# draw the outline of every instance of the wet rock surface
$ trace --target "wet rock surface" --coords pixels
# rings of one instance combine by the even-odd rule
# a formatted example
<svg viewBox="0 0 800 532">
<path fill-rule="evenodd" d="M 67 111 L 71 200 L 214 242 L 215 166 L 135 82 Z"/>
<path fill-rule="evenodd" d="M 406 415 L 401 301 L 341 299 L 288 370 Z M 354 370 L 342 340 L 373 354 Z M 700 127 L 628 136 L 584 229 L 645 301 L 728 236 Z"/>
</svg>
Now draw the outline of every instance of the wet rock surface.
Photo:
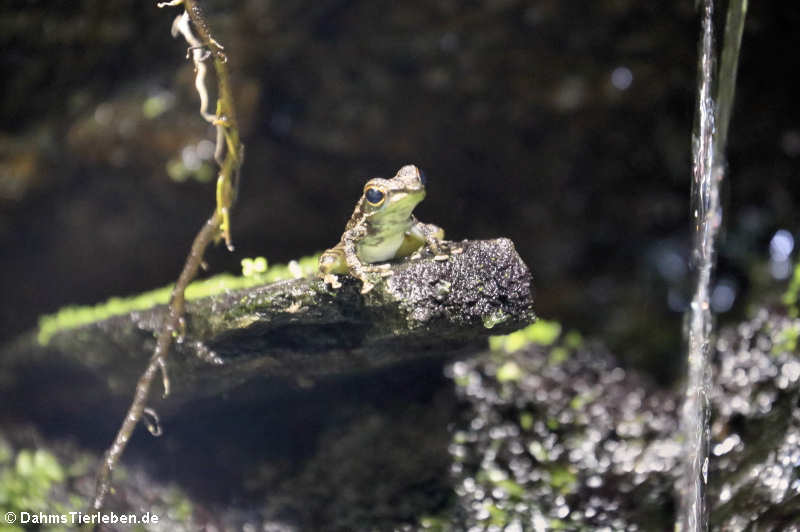
<svg viewBox="0 0 800 532">
<path fill-rule="evenodd" d="M 571 350 L 563 346 L 533 346 L 511 354 L 493 353 L 482 358 L 453 364 L 451 372 L 460 396 L 472 405 L 454 435 L 451 451 L 454 459 L 452 467 L 464 527 L 516 526 L 520 529 L 613 530 L 636 529 L 636 524 L 655 531 L 672 528 L 672 485 L 678 477 L 682 447 L 675 439 L 677 397 L 667 392 L 657 392 L 651 383 L 637 375 L 624 372 L 604 348 L 590 345 Z"/>
<path fill-rule="evenodd" d="M 663 389 L 635 370 L 623 369 L 607 348 L 567 332 L 548 345 L 527 345 L 510 352 L 498 349 L 454 362 L 430 357 L 346 375 L 333 375 L 305 387 L 278 387 L 271 396 L 260 395 L 258 378 L 235 393 L 195 400 L 167 420 L 165 436 L 154 440 L 140 430 L 124 463 L 129 474 L 115 477 L 114 508 L 125 510 L 152 496 L 153 506 L 169 511 L 167 484 L 178 487 L 169 497 L 188 500 L 193 511 L 184 512 L 180 526 L 204 524 L 237 528 L 248 524 L 270 530 L 627 530 L 670 530 L 674 521 L 684 452 L 677 429 L 681 388 Z M 800 361 L 797 354 L 800 321 L 774 309 L 760 309 L 752 319 L 722 329 L 715 346 L 711 403 L 713 408 L 708 500 L 711 530 L 795 530 L 800 514 L 800 407 Z M 91 410 L 69 416 L 60 434 L 48 423 L 50 441 L 14 433 L 14 447 L 44 446 L 56 449 L 79 434 L 95 464 L 105 441 L 87 442 L 87 424 L 104 426 Z M 85 497 L 91 490 L 91 475 L 84 470 L 63 488 Z"/>
<path fill-rule="evenodd" d="M 724 331 L 717 343 L 717 362 L 715 367 L 718 372 L 712 398 L 713 405 L 709 500 L 712 509 L 710 527 L 721 530 L 800 530 L 800 358 L 797 348 L 800 321 L 762 308 L 754 318 Z"/>
<path fill-rule="evenodd" d="M 533 320 L 531 275 L 510 240 L 449 242 L 451 254 L 446 260 L 428 253 L 393 265 L 393 274 L 362 295 L 360 281 L 340 275 L 341 286 L 335 289 L 316 278 L 295 279 L 193 301 L 188 303 L 186 335 L 168 358 L 173 392 L 166 401 L 159 400 L 157 378 L 148 403 L 159 413 L 165 436 L 155 439 L 138 429 L 123 464 L 127 473 L 115 475 L 116 493 L 109 499 L 109 510 L 134 510 L 150 497 L 154 511 L 170 511 L 169 494 L 186 498 L 192 510 L 179 521 L 166 520 L 180 530 L 203 523 L 227 530 L 258 522 L 280 530 L 348 530 L 416 523 L 419 515 L 441 511 L 452 497 L 448 485 L 447 424 L 456 405 L 442 369 L 448 360 L 485 351 L 488 335 L 512 331 Z M 92 475 L 127 406 L 135 381 L 148 360 L 164 310 L 163 306 L 53 333 L 47 346 L 38 346 L 32 334 L 5 348 L 0 367 L 0 401 L 11 407 L 0 413 L 0 429 L 11 434 L 16 449 L 73 447 L 61 457 L 68 463 L 84 452 L 84 470 L 60 483 L 56 491 L 88 500 L 93 488 Z M 45 431 L 42 436 L 24 438 L 20 427 L 29 422 Z"/>
<path fill-rule="evenodd" d="M 538 295 L 539 305 L 589 334 L 602 336 L 611 349 L 627 362 L 649 367 L 664 383 L 678 374 L 680 312 L 686 303 L 690 151 L 696 65 L 697 20 L 691 1 L 657 5 L 615 0 L 582 3 L 545 0 L 422 1 L 394 2 L 319 0 L 314 3 L 210 0 L 203 3 L 229 59 L 247 154 L 240 197 L 232 220 L 237 253 L 210 252 L 210 271 L 237 271 L 240 256 L 266 255 L 271 262 L 281 262 L 335 244 L 367 178 L 391 175 L 403 164 L 415 163 L 430 176 L 428 196 L 418 209 L 420 219 L 442 226 L 452 239 L 509 236 L 549 288 Z M 0 69 L 5 97 L 0 104 L 0 272 L 0 336 L 6 341 L 35 326 L 37 316 L 73 303 L 90 304 L 114 294 L 133 294 L 174 280 L 193 236 L 211 207 L 214 186 L 204 180 L 214 175 L 207 144 L 214 136 L 198 113 L 191 65 L 185 59 L 185 43 L 170 38 L 170 25 L 177 11 L 129 0 L 42 2 L 16 0 L 0 5 Z M 763 257 L 775 228 L 797 228 L 800 106 L 796 106 L 798 57 L 774 52 L 800 47 L 798 3 L 750 3 L 730 141 L 732 180 L 719 279 L 737 288 L 734 311 L 750 290 L 758 294 L 761 276 L 747 276 Z"/>
<path fill-rule="evenodd" d="M 681 481 L 683 448 L 677 432 L 681 394 L 655 388 L 648 380 L 620 368 L 603 348 L 588 346 L 571 349 L 562 344 L 553 346 L 535 346 L 509 354 L 492 353 L 478 359 L 455 363 L 450 370 L 460 397 L 471 405 L 454 433 L 451 450 L 458 503 L 454 528 L 536 530 L 671 530 L 677 503 L 674 491 Z M 713 422 L 709 477 L 710 526 L 712 530 L 797 530 L 800 514 L 800 364 L 796 350 L 800 321 L 762 308 L 754 319 L 723 330 L 716 347 L 712 394 Z"/>
<path fill-rule="evenodd" d="M 601 347 L 567 346 L 570 355 L 544 347 L 463 362 L 452 368 L 467 413 L 460 418 L 454 392 L 441 376 L 444 353 L 425 351 L 425 325 L 401 341 L 386 337 L 387 359 L 355 358 L 348 347 L 322 367 L 318 355 L 337 340 L 356 347 L 366 333 L 360 325 L 322 332 L 312 353 L 289 365 L 281 352 L 255 363 L 265 346 L 259 326 L 287 342 L 309 331 L 294 328 L 290 297 L 284 299 L 279 323 L 248 326 L 215 344 L 236 372 L 260 374 L 225 394 L 211 375 L 228 370 L 196 359 L 191 340 L 213 332 L 213 324 L 191 323 L 189 340 L 172 357 L 173 403 L 153 403 L 167 420 L 165 437 L 153 441 L 139 430 L 126 457 L 132 476 L 117 476 L 117 507 L 159 505 L 161 488 L 172 481 L 190 490 L 195 512 L 191 527 L 281 530 L 419 527 L 420 521 L 445 529 L 517 527 L 671 529 L 677 469 L 675 434 L 681 312 L 686 306 L 689 149 L 696 70 L 696 16 L 689 1 L 665 6 L 611 0 L 582 5 L 554 0 L 490 0 L 479 2 L 280 2 L 211 0 L 206 4 L 215 30 L 229 54 L 248 153 L 241 197 L 233 221 L 238 253 L 281 261 L 335 242 L 365 179 L 416 162 L 433 178 L 419 217 L 447 228 L 450 237 L 510 235 L 544 281 L 539 307 L 604 340 L 625 367 Z M 133 293 L 174 280 L 189 241 L 211 204 L 209 140 L 214 135 L 198 115 L 191 65 L 183 60 L 185 45 L 168 37 L 172 13 L 127 0 L 99 2 L 10 2 L 1 7 L 4 87 L 0 141 L 0 335 L 5 341 L 34 326 L 37 316 L 72 302 L 89 304 L 115 293 Z M 797 349 L 790 346 L 794 323 L 772 310 L 723 333 L 717 352 L 710 490 L 713 530 L 793 530 L 797 521 Z M 798 6 L 754 2 L 748 15 L 730 146 L 731 188 L 718 278 L 733 294 L 732 322 L 749 295 L 775 289 L 762 256 L 777 227 L 795 231 L 800 141 L 794 77 L 799 55 L 774 52 L 798 48 Z M 31 354 L 29 366 L 0 364 L 0 420 L 15 448 L 44 448 L 44 442 L 77 438 L 97 458 L 115 431 L 147 354 L 135 351 L 108 364 L 98 357 L 85 372 L 55 349 Z M 145 313 L 105 333 L 103 352 L 133 338 L 143 345 L 150 343 L 159 315 Z M 415 320 L 434 322 L 450 315 L 433 301 L 446 283 L 413 291 L 397 277 L 386 284 L 409 300 L 419 297 Z M 492 306 L 454 301 L 477 309 L 463 315 L 471 330 L 510 326 L 508 315 Z M 211 271 L 237 270 L 241 255 L 210 250 Z M 20 439 L 12 421 L 35 422 L 44 434 Z M 416 358 L 393 364 L 391 348 L 407 341 Z M 342 297 L 358 299 L 358 285 L 344 284 Z M 197 392 L 205 396 L 181 405 L 182 396 Z M 86 354 L 100 347 L 84 337 Z"/>
<path fill-rule="evenodd" d="M 310 382 L 328 375 L 355 373 L 429 356 L 444 359 L 481 351 L 489 334 L 509 332 L 533 321 L 531 274 L 508 239 L 451 243 L 454 253 L 442 260 L 430 256 L 393 265 L 393 273 L 366 295 L 360 293 L 361 283 L 348 276 L 340 276 L 341 288 L 333 288 L 318 278 L 302 278 L 193 301 L 187 304 L 186 331 L 182 342 L 176 342 L 168 361 L 173 386 L 167 409 L 174 408 L 187 401 L 227 392 L 255 378 Z M 2 364 L 21 367 L 16 374 L 41 380 L 46 373 L 54 383 L 48 392 L 56 404 L 58 373 L 94 379 L 96 386 L 83 391 L 86 396 L 129 398 L 130 390 L 149 359 L 165 310 L 163 306 L 57 332 L 43 348 L 27 337 L 8 349 Z M 22 377 L 20 384 L 7 388 L 3 396 L 20 401 L 32 383 Z M 60 387 L 63 397 L 72 397 L 74 382 L 62 377 Z"/>
</svg>

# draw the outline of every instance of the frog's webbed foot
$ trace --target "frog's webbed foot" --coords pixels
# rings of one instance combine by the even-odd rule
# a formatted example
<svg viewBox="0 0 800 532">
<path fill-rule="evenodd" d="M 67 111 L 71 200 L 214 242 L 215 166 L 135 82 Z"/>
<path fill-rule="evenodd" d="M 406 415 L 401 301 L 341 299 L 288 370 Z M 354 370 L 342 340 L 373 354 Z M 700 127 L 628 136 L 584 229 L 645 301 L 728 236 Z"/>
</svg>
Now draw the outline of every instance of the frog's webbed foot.
<svg viewBox="0 0 800 532">
<path fill-rule="evenodd" d="M 450 246 L 444 241 L 434 236 L 426 235 L 425 242 L 426 246 L 434 254 L 433 259 L 435 261 L 443 261 L 448 259 L 451 254 Z"/>
<path fill-rule="evenodd" d="M 369 292 L 373 289 L 375 285 L 371 282 L 365 279 L 362 279 L 362 288 L 360 292 L 361 294 L 365 294 Z"/>
<path fill-rule="evenodd" d="M 427 246 L 431 249 L 435 256 L 434 258 L 437 259 L 442 256 L 446 256 L 449 252 L 449 248 L 443 241 L 436 238 L 430 237 L 432 238 L 426 238 L 426 242 Z"/>
<path fill-rule="evenodd" d="M 353 272 L 354 277 L 358 278 L 362 283 L 362 288 L 361 293 L 365 294 L 371 291 L 380 280 L 393 274 L 389 264 L 380 264 L 376 265 L 366 264 L 361 267 L 359 272 Z"/>
<path fill-rule="evenodd" d="M 333 289 L 337 289 L 341 287 L 341 282 L 339 282 L 337 274 L 328 273 L 323 275 L 323 283 L 329 285 Z"/>
<path fill-rule="evenodd" d="M 330 286 L 331 289 L 336 290 L 342 287 L 342 283 L 339 279 L 339 276 L 335 274 L 325 274 L 322 279 L 324 284 Z M 357 277 L 362 283 L 362 288 L 361 293 L 365 294 L 372 290 L 375 286 L 375 282 L 365 275 L 363 278 Z"/>
</svg>

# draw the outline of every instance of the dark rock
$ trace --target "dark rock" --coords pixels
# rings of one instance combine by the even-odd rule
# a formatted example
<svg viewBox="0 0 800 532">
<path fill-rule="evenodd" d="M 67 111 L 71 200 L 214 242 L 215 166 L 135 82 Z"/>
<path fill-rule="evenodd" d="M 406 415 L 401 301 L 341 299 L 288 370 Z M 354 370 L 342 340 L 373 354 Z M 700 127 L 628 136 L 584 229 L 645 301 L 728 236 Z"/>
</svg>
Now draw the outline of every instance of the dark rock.
<svg viewBox="0 0 800 532">
<path fill-rule="evenodd" d="M 660 390 L 634 372 L 626 372 L 600 347 L 588 346 L 572 349 L 561 343 L 554 346 L 534 346 L 509 354 L 494 353 L 451 366 L 460 396 L 471 405 L 455 432 L 451 450 L 459 504 L 450 520 L 459 529 L 493 524 L 500 528 L 517 523 L 517 529 L 616 530 L 671 530 L 677 505 L 675 487 L 680 485 L 685 454 L 678 426 L 681 391 Z M 800 368 L 796 350 L 800 321 L 762 309 L 754 319 L 722 330 L 716 346 L 711 402 L 713 414 L 708 501 L 711 530 L 795 530 L 800 518 Z"/>
<path fill-rule="evenodd" d="M 496 353 L 452 365 L 452 373 L 460 395 L 472 405 L 454 432 L 452 469 L 460 502 L 454 521 L 466 528 L 495 524 L 501 528 L 516 523 L 520 530 L 601 530 L 625 530 L 638 523 L 648 530 L 668 530 L 672 522 L 671 490 L 679 470 L 682 446 L 675 442 L 677 398 L 665 391 L 652 393 L 650 383 L 621 369 L 606 350 L 596 345 L 565 351 L 566 346 L 532 346 L 507 355 Z"/>
<path fill-rule="evenodd" d="M 359 372 L 419 358 L 464 356 L 484 349 L 487 335 L 515 330 L 533 320 L 530 272 L 507 239 L 488 241 L 465 241 L 452 246 L 457 251 L 444 260 L 410 260 L 394 265 L 394 274 L 363 296 L 360 281 L 341 275 L 342 286 L 335 290 L 318 278 L 297 279 L 188 302 L 185 339 L 172 347 L 168 364 L 173 391 L 163 410 L 169 411 L 188 400 L 227 392 L 256 377 L 280 378 L 308 383 L 323 376 Z M 89 373 L 96 382 L 83 390 L 89 404 L 94 393 L 99 398 L 110 395 L 127 398 L 151 354 L 166 307 L 162 306 L 55 333 L 45 348 L 28 338 L 14 345 L 3 363 L 21 365 L 20 374 L 41 375 L 65 370 L 64 376 Z M 65 397 L 75 398 L 74 380 L 52 377 L 51 386 L 60 386 Z M 19 398 L 27 385 L 9 387 L 3 396 Z M 51 401 L 60 395 L 50 388 Z"/>
<path fill-rule="evenodd" d="M 622 369 L 611 354 L 598 344 L 582 343 L 567 333 L 551 345 L 530 345 L 510 353 L 495 351 L 453 363 L 448 370 L 463 407 L 460 411 L 430 356 L 396 365 L 324 379 L 311 389 L 255 402 L 248 410 L 217 397 L 195 400 L 187 410 L 193 415 L 175 416 L 164 438 L 151 441 L 151 451 L 130 468 L 137 474 L 116 480 L 119 493 L 159 492 L 170 463 L 178 473 L 177 484 L 188 491 L 192 504 L 214 514 L 220 522 L 239 524 L 246 521 L 285 530 L 417 529 L 427 523 L 441 530 L 497 529 L 526 530 L 669 530 L 674 522 L 684 454 L 678 427 L 681 388 L 661 389 L 635 371 Z M 800 321 L 775 311 L 760 310 L 753 319 L 722 329 L 715 346 L 711 402 L 713 415 L 708 497 L 711 530 L 794 530 L 800 516 L 800 416 L 800 363 L 796 352 Z M 248 497 L 234 504 L 197 495 L 197 485 L 211 478 L 223 493 L 245 486 Z M 365 299 L 368 308 L 394 289 L 387 283 Z M 358 297 L 359 283 L 346 280 L 339 297 Z M 226 456 L 224 469 L 216 470 L 207 456 Z M 437 269 L 440 265 L 425 261 L 398 266 Z M 88 479 L 74 488 L 86 498 Z M 80 397 L 80 387 L 73 381 L 73 391 Z M 51 382 L 41 382 L 39 390 L 46 390 Z M 126 502 L 113 500 L 124 511 Z M 189 483 L 192 471 L 200 478 Z"/>
<path fill-rule="evenodd" d="M 717 530 L 799 530 L 800 516 L 800 360 L 797 349 L 797 340 L 800 333 L 800 321 L 777 312 L 760 309 L 754 318 L 722 331 L 717 344 L 717 362 L 713 394 L 712 439 L 709 474 L 710 528 Z"/>
</svg>

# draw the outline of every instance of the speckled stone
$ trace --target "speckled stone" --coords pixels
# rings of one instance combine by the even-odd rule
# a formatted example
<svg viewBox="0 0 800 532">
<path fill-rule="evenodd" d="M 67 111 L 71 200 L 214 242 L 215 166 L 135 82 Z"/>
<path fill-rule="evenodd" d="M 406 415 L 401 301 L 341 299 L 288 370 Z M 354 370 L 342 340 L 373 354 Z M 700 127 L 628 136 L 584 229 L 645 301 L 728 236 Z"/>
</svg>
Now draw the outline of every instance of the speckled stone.
<svg viewBox="0 0 800 532">
<path fill-rule="evenodd" d="M 318 278 L 295 279 L 189 302 L 187 307 L 185 339 L 174 345 L 169 361 L 173 394 L 162 411 L 167 412 L 185 401 L 229 391 L 256 377 L 311 380 L 329 375 L 354 373 L 420 358 L 464 356 L 485 349 L 487 336 L 512 331 L 533 321 L 531 275 L 510 240 L 466 241 L 451 244 L 457 251 L 444 258 L 427 255 L 393 265 L 393 274 L 363 296 L 360 281 L 340 275 L 341 288 L 333 288 Z M 22 365 L 32 371 L 53 371 L 55 361 L 72 372 L 88 372 L 100 380 L 98 398 L 110 391 L 113 396 L 129 397 L 133 385 L 148 361 L 166 307 L 111 318 L 83 327 L 56 333 L 46 348 L 19 342 L 3 362 Z M 64 394 L 75 393 L 66 384 Z"/>
</svg>

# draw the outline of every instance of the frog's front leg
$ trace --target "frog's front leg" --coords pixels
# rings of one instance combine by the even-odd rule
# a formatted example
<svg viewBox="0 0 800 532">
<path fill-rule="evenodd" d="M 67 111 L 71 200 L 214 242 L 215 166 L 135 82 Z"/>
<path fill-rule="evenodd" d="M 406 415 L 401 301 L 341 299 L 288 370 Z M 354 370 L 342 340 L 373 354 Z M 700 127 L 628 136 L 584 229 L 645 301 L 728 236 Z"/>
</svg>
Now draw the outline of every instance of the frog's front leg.
<svg viewBox="0 0 800 532">
<path fill-rule="evenodd" d="M 373 265 L 363 262 L 358 256 L 356 246 L 356 242 L 361 240 L 366 232 L 362 226 L 346 232 L 343 236 L 342 241 L 342 248 L 345 260 L 351 275 L 362 281 L 362 288 L 361 293 L 366 294 L 374 288 L 374 283 L 370 278 L 369 274 L 377 272 L 384 272 L 389 268 L 388 264 Z"/>
<path fill-rule="evenodd" d="M 418 240 L 420 244 L 425 243 L 437 256 L 445 252 L 442 242 L 444 238 L 444 230 L 436 225 L 419 222 L 414 216 L 413 218 L 413 224 L 408 233 L 409 238 Z"/>
</svg>

